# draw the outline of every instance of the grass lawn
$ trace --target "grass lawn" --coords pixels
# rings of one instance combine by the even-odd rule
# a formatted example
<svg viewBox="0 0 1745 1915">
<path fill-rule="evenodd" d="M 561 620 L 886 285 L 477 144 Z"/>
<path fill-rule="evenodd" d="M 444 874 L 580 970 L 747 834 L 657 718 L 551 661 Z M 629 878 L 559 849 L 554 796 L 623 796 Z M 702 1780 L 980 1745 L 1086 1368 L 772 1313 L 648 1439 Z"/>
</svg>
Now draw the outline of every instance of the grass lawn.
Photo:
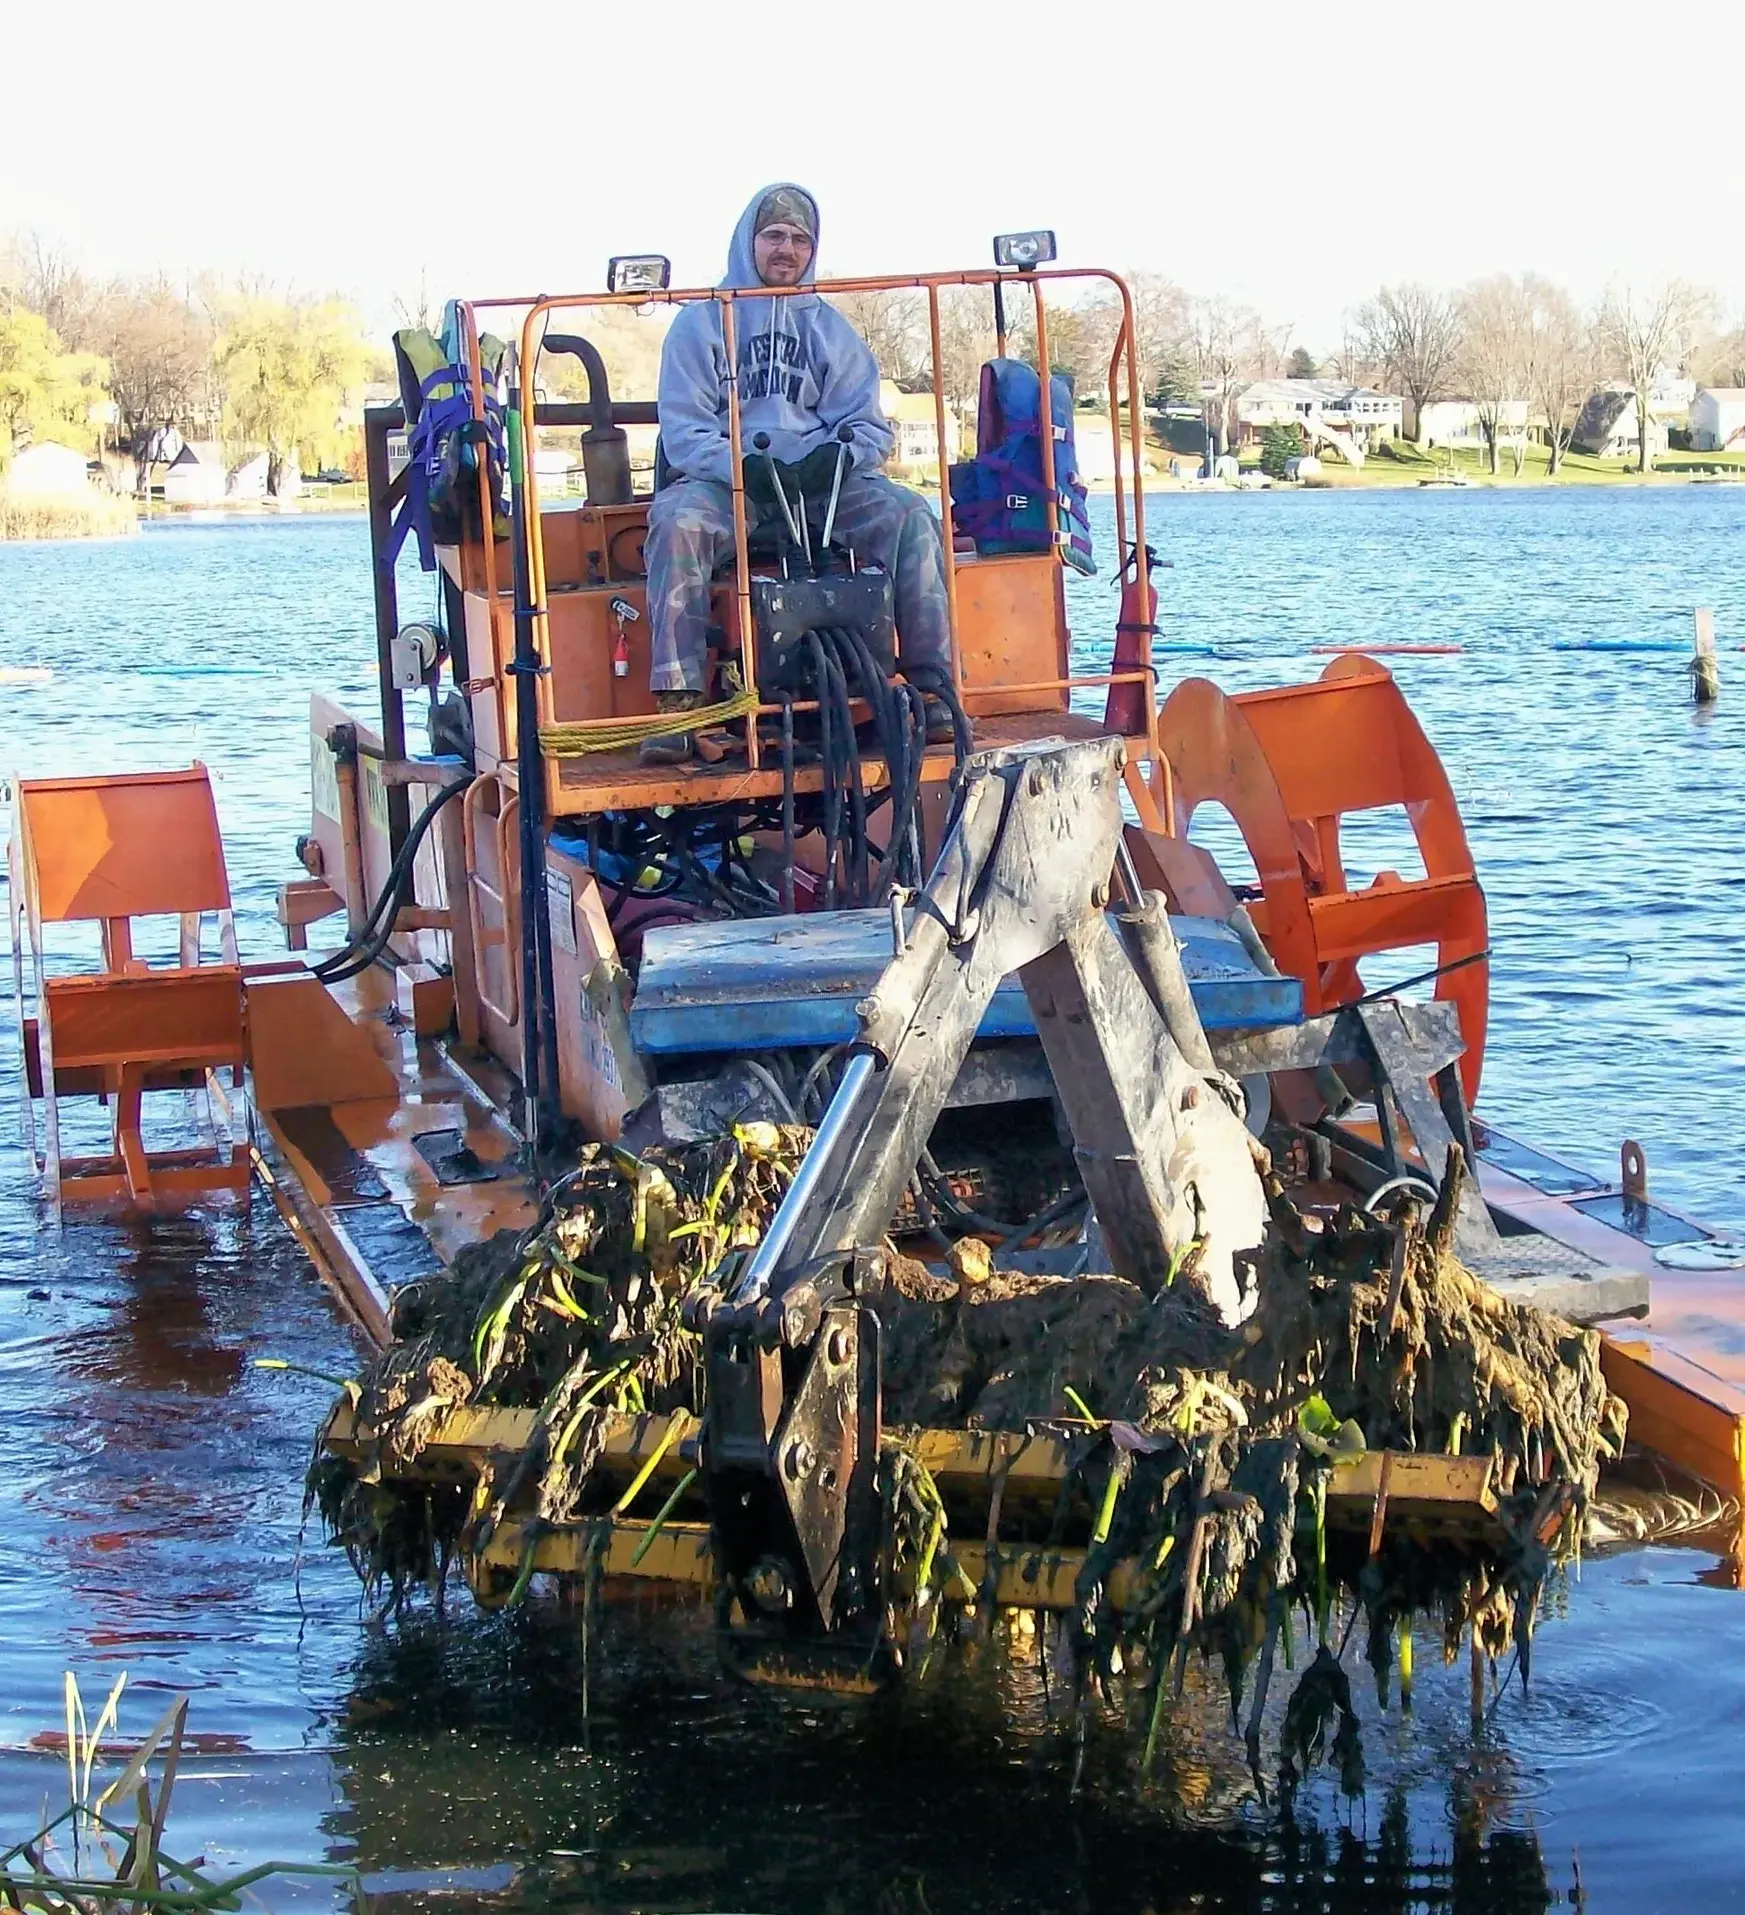
<svg viewBox="0 0 1745 1915">
<path fill-rule="evenodd" d="M 1406 442 L 1392 442 L 1369 457 L 1362 468 L 1353 470 L 1326 455 L 1322 479 L 1332 486 L 1347 487 L 1411 485 L 1451 470 L 1473 484 L 1493 485 L 1542 484 L 1608 485 L 1681 482 L 1712 472 L 1745 475 L 1745 454 L 1667 453 L 1656 460 L 1649 475 L 1637 474 L 1633 461 L 1600 458 L 1573 449 L 1565 453 L 1554 481 L 1549 474 L 1549 449 L 1530 444 L 1517 477 L 1512 454 L 1506 448 L 1499 457 L 1500 472 L 1493 476 L 1483 449 L 1440 448 L 1429 454 Z"/>
</svg>

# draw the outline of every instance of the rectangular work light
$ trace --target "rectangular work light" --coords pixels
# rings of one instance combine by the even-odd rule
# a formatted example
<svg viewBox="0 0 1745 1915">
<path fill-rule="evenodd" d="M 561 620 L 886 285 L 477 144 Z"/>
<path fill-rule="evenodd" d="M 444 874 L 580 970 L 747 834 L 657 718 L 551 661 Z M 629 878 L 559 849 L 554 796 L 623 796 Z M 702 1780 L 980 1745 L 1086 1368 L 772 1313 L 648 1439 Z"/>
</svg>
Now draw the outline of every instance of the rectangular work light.
<svg viewBox="0 0 1745 1915">
<path fill-rule="evenodd" d="M 639 255 L 635 256 L 614 256 L 608 262 L 608 290 L 613 293 L 651 293 L 665 290 L 670 282 L 671 267 L 669 258 L 659 255 Z"/>
<path fill-rule="evenodd" d="M 999 235 L 994 239 L 994 255 L 997 266 L 1026 271 L 1054 260 L 1056 256 L 1056 239 L 1054 231 L 1050 229 Z"/>
</svg>

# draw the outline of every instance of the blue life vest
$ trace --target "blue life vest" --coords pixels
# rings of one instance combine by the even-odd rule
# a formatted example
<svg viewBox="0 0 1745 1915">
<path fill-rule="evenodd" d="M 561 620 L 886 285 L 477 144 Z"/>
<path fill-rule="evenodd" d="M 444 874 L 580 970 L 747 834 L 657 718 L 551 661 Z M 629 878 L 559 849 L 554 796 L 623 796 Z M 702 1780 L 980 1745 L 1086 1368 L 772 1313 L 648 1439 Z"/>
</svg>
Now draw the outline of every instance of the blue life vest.
<svg viewBox="0 0 1745 1915">
<path fill-rule="evenodd" d="M 1019 360 L 998 357 L 982 366 L 975 459 L 951 466 L 950 481 L 955 527 L 972 537 L 980 554 L 1047 550 L 1050 542 L 1040 429 L 1041 381 L 1036 369 Z M 1085 491 L 1077 472 L 1072 381 L 1058 371 L 1052 376 L 1050 396 L 1057 523 L 1062 557 L 1083 573 L 1095 573 Z"/>
</svg>

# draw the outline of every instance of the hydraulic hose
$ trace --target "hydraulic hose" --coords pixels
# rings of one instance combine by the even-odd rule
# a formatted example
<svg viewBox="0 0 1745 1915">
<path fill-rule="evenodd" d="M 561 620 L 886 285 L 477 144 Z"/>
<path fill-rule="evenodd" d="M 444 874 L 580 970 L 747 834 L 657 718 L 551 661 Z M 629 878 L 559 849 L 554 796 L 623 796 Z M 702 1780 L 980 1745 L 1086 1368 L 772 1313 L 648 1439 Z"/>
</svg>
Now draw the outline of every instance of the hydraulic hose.
<svg viewBox="0 0 1745 1915">
<path fill-rule="evenodd" d="M 781 903 L 785 914 L 792 915 L 795 908 L 794 866 L 796 837 L 795 822 L 794 747 L 793 700 L 791 695 L 783 695 L 781 716 L 781 749 L 783 776 L 782 799 L 782 826 L 783 850 Z"/>
<path fill-rule="evenodd" d="M 836 855 L 841 826 L 841 796 L 836 780 L 836 765 L 833 747 L 829 689 L 822 638 L 815 632 L 805 635 L 816 695 L 822 782 L 822 833 L 824 840 L 824 909 L 833 908 L 836 898 Z"/>
<path fill-rule="evenodd" d="M 381 956 L 392 937 L 395 920 L 411 883 L 416 855 L 439 809 L 468 788 L 470 779 L 447 785 L 430 800 L 413 823 L 390 868 L 380 893 L 355 938 L 310 969 L 324 983 L 342 982 L 361 974 Z"/>
<path fill-rule="evenodd" d="M 973 747 L 973 731 L 949 672 L 939 665 L 924 664 L 904 668 L 905 675 L 911 683 L 936 697 L 947 706 L 953 720 L 954 752 L 957 765 L 961 767 Z"/>
</svg>

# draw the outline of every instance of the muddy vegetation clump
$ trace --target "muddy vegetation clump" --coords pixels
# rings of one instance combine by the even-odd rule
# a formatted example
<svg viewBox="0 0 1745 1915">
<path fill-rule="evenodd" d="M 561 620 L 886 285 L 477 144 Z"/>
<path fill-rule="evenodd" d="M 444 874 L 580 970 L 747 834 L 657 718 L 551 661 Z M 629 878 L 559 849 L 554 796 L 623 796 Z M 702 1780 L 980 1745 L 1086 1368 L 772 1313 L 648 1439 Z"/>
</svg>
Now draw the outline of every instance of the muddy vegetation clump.
<svg viewBox="0 0 1745 1915">
<path fill-rule="evenodd" d="M 553 1187 L 534 1226 L 467 1248 L 448 1270 L 396 1293 L 392 1344 L 347 1389 L 363 1451 L 362 1464 L 321 1451 L 311 1466 L 307 1493 L 333 1539 L 345 1547 L 365 1586 L 394 1610 L 416 1586 L 439 1594 L 456 1557 L 482 1597 L 490 1584 L 473 1560 L 505 1510 L 531 1487 L 539 1517 L 558 1524 L 585 1512 L 588 1477 L 612 1413 L 700 1409 L 699 1341 L 682 1321 L 682 1299 L 711 1273 L 757 1244 L 803 1153 L 810 1133 L 790 1127 L 750 1123 L 709 1142 L 633 1155 L 604 1145 L 587 1145 L 577 1168 Z M 414 1468 L 445 1413 L 462 1405 L 536 1410 L 529 1448 L 505 1470 L 487 1467 L 472 1486 L 425 1480 Z"/>
<path fill-rule="evenodd" d="M 1573 1547 L 1602 1459 L 1622 1448 L 1623 1408 L 1604 1385 L 1596 1335 L 1494 1296 L 1454 1256 L 1454 1221 L 1466 1175 L 1456 1153 L 1434 1211 L 1305 1217 L 1269 1175 L 1272 1226 L 1254 1272 L 1258 1303 L 1246 1324 L 1227 1330 L 1184 1282 L 1151 1297 L 1117 1277 L 1054 1278 L 995 1272 L 977 1238 L 961 1240 L 944 1272 L 891 1252 L 876 1309 L 883 1325 L 885 1502 L 892 1639 L 909 1651 L 994 1592 L 966 1576 L 953 1545 L 988 1542 L 986 1575 L 1064 1545 L 1083 1552 L 1061 1638 L 1084 1709 L 1141 1681 L 1152 1732 L 1193 1656 L 1219 1664 L 1257 1771 L 1261 1722 L 1277 1661 L 1300 1670 L 1283 1718 L 1279 1781 L 1286 1792 L 1319 1760 L 1359 1787 L 1363 1762 L 1343 1650 L 1356 1629 L 1384 1697 L 1396 1661 L 1406 1682 L 1413 1622 L 1480 1661 L 1516 1648 L 1525 1675 L 1538 1596 L 1557 1555 Z M 527 1569 L 505 1589 L 477 1568 L 478 1551 L 509 1508 L 561 1527 L 605 1513 L 589 1481 L 613 1411 L 700 1409 L 700 1342 L 682 1321 L 685 1297 L 758 1242 L 806 1147 L 805 1131 L 751 1124 L 709 1143 L 634 1156 L 592 1146 L 528 1232 L 500 1235 L 397 1299 L 394 1345 L 349 1388 L 363 1461 L 319 1455 L 309 1485 L 329 1531 L 391 1608 L 416 1585 L 439 1591 L 454 1558 L 487 1600 L 519 1597 Z M 916 1433 L 933 1428 L 1042 1432 L 1065 1440 L 1069 1464 L 1052 1511 L 953 1510 L 923 1464 Z M 1367 1534 L 1328 1524 L 1343 1471 L 1371 1452 L 1490 1459 L 1485 1509 L 1447 1534 L 1388 1518 L 1386 1463 Z M 488 1462 L 472 1482 L 443 1482 L 414 1467 L 446 1412 L 464 1404 L 534 1410 L 533 1436 L 520 1456 Z"/>
<path fill-rule="evenodd" d="M 1596 1335 L 1494 1295 L 1454 1256 L 1454 1222 L 1466 1174 L 1456 1154 L 1436 1209 L 1385 1222 L 1352 1206 L 1323 1221 L 1299 1215 L 1275 1178 L 1267 1179 L 1273 1227 L 1259 1259 L 1257 1308 L 1245 1325 L 1229 1330 L 1183 1285 L 1151 1298 L 1114 1276 L 1068 1280 L 1001 1274 L 960 1256 L 955 1282 L 897 1258 L 883 1304 L 886 1416 L 891 1426 L 1047 1429 L 1070 1439 L 1075 1465 L 1045 1541 L 1091 1530 L 1068 1630 L 1082 1695 L 1109 1694 L 1112 1677 L 1143 1671 L 1153 1713 L 1180 1687 L 1190 1653 L 1221 1660 L 1235 1721 L 1244 1719 L 1253 1757 L 1280 1644 L 1315 1647 L 1284 1714 L 1281 1783 L 1288 1790 L 1317 1759 L 1331 1762 L 1349 1787 L 1361 1786 L 1361 1752 L 1342 1648 L 1356 1628 L 1384 1698 L 1397 1660 L 1408 1683 L 1412 1624 L 1431 1630 L 1451 1660 L 1464 1640 L 1488 1664 L 1515 1647 L 1525 1675 L 1538 1596 L 1557 1556 L 1574 1548 L 1602 1460 L 1622 1451 L 1625 1409 L 1604 1384 Z M 1490 1459 L 1490 1509 L 1447 1536 L 1387 1518 L 1384 1488 L 1367 1535 L 1330 1532 L 1326 1510 L 1342 1472 L 1369 1451 Z M 956 1574 L 946 1525 L 898 1436 L 891 1478 L 905 1544 L 941 1588 Z M 1330 1640 L 1335 1598 L 1347 1603 L 1345 1630 Z"/>
</svg>

